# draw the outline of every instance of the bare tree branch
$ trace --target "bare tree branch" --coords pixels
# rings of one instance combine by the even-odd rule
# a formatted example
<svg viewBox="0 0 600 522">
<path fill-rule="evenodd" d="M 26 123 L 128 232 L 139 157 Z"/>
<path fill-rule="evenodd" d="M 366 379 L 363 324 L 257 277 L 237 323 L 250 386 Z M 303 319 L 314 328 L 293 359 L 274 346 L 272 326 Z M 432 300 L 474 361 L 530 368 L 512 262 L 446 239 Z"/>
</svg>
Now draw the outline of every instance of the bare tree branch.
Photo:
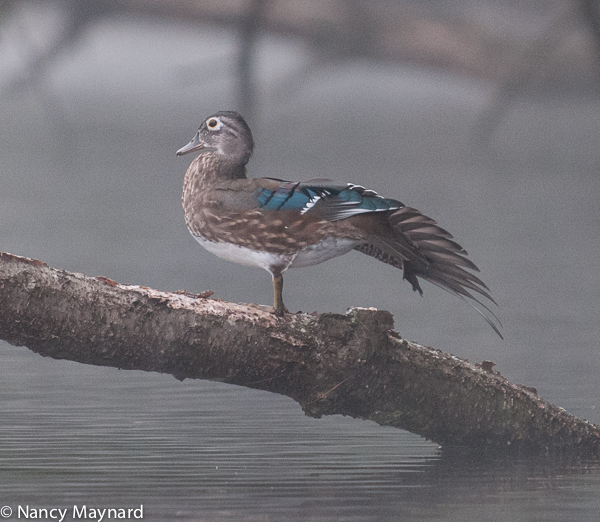
<svg viewBox="0 0 600 522">
<path fill-rule="evenodd" d="M 192 378 L 215 380 L 287 395 L 300 403 L 309 416 L 342 414 L 412 431 L 443 445 L 464 445 L 480 448 L 516 448 L 529 451 L 567 450 L 586 455 L 600 455 L 600 428 L 540 399 L 534 390 L 511 383 L 492 369 L 493 363 L 474 365 L 448 354 L 401 339 L 394 330 L 391 313 L 372 309 L 352 309 L 347 315 L 324 313 L 319 315 L 291 314 L 279 320 L 266 307 L 234 304 L 200 295 L 161 292 L 150 288 L 117 284 L 110 280 L 51 268 L 39 261 L 0 253 L 0 338 L 46 356 L 97 365 L 169 373 L 179 379 Z"/>
</svg>

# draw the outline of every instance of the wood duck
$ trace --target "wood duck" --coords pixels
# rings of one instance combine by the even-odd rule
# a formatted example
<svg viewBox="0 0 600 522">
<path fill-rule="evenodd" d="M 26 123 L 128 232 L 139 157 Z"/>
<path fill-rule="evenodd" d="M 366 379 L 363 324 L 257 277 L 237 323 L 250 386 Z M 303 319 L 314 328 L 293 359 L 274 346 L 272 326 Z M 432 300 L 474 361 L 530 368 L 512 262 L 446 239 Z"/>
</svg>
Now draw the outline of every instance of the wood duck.
<svg viewBox="0 0 600 522">
<path fill-rule="evenodd" d="M 287 311 L 282 300 L 283 272 L 288 269 L 314 265 L 344 254 L 354 249 L 403 270 L 403 278 L 411 284 L 414 291 L 423 294 L 418 278 L 426 280 L 469 302 L 485 319 L 500 337 L 500 322 L 487 306 L 474 296 L 473 292 L 495 304 L 486 285 L 470 271 L 478 271 L 476 265 L 467 258 L 467 252 L 453 240 L 451 234 L 437 225 L 436 221 L 394 199 L 385 198 L 359 185 L 320 179 L 296 182 L 273 178 L 247 179 L 246 166 L 253 152 L 254 143 L 249 126 L 241 115 L 232 111 L 221 111 L 207 118 L 189 143 L 177 151 L 178 156 L 194 152 L 199 153 L 189 167 L 185 176 L 182 199 L 186 223 L 191 234 L 205 249 L 222 258 L 242 264 L 263 268 L 272 275 L 274 290 L 274 313 L 282 317 Z"/>
</svg>

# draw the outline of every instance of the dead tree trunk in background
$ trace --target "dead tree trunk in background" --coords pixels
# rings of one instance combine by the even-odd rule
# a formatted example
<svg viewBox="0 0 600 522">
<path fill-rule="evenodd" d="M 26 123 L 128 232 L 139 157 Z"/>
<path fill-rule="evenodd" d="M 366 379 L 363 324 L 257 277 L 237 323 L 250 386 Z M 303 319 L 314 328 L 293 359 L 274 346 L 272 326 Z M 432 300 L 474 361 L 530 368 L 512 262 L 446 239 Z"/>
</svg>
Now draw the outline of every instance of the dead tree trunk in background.
<svg viewBox="0 0 600 522">
<path fill-rule="evenodd" d="M 194 378 L 214 380 L 279 393 L 297 400 L 309 416 L 342 414 L 408 430 L 443 445 L 460 445 L 481 448 L 516 448 L 529 451 L 567 450 L 586 455 L 600 455 L 600 428 L 540 399 L 534 390 L 508 382 L 488 364 L 473 365 L 454 356 L 401 339 L 393 329 L 393 318 L 389 312 L 355 308 L 345 315 L 325 313 L 319 315 L 291 314 L 280 320 L 265 307 L 233 304 L 201 296 L 161 292 L 146 287 L 121 285 L 107 279 L 53 269 L 39 261 L 0 253 L 0 338 L 46 356 L 97 365 L 169 373 L 179 379 Z"/>
</svg>

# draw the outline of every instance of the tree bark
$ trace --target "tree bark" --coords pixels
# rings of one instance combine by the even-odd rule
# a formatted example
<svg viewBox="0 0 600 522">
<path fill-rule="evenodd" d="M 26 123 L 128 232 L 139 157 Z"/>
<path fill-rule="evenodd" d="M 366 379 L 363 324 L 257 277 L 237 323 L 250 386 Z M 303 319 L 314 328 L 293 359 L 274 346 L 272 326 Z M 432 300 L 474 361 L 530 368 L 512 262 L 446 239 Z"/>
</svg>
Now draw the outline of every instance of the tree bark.
<svg viewBox="0 0 600 522">
<path fill-rule="evenodd" d="M 541 399 L 533 389 L 511 383 L 492 369 L 493 363 L 472 364 L 451 355 L 403 339 L 394 331 L 392 314 L 374 309 L 352 309 L 346 314 L 323 313 L 319 315 L 291 314 L 277 319 L 266 306 L 234 304 L 210 298 L 211 291 L 201 295 L 163 292 L 144 287 L 118 284 L 111 280 L 52 268 L 36 260 L 0 253 L 0 337 L 13 345 L 24 345 L 41 355 L 95 365 L 169 373 L 179 379 L 194 378 L 213 380 L 279 393 L 295 399 L 309 416 L 342 414 L 408 430 L 446 446 L 501 449 L 508 447 L 530 452 L 564 450 L 583 455 L 600 456 L 600 427 L 575 417 Z"/>
</svg>

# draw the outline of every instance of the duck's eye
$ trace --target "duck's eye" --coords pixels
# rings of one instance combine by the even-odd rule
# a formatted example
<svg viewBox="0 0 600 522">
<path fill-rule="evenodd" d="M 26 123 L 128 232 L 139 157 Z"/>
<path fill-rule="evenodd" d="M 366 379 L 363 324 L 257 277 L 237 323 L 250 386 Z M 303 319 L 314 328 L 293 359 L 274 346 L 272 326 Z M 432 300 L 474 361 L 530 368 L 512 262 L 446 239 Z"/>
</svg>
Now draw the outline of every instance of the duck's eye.
<svg viewBox="0 0 600 522">
<path fill-rule="evenodd" d="M 220 119 L 215 117 L 212 117 L 207 120 L 206 124 L 209 129 L 213 131 L 215 131 L 220 130 L 223 124 L 222 123 Z"/>
</svg>

